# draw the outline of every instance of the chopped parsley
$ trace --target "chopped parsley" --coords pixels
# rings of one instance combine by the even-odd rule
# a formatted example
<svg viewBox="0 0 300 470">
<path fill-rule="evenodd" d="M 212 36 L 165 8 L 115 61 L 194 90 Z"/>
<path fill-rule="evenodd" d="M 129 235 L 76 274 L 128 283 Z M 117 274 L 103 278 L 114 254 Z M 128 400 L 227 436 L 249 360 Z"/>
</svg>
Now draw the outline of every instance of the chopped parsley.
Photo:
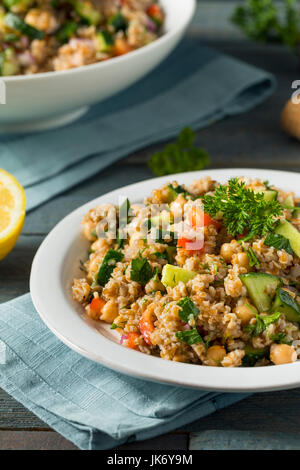
<svg viewBox="0 0 300 470">
<path fill-rule="evenodd" d="M 152 279 L 154 282 L 158 282 L 160 281 L 159 276 L 160 272 L 158 268 L 156 267 L 154 271 Z"/>
<path fill-rule="evenodd" d="M 177 305 L 181 307 L 181 310 L 179 312 L 179 317 L 187 324 L 192 316 L 195 320 L 196 319 L 199 312 L 199 310 L 195 304 L 189 297 L 185 297 L 178 302 Z"/>
<path fill-rule="evenodd" d="M 110 329 L 113 330 L 118 328 L 120 327 L 116 324 L 114 323 L 112 324 Z"/>
<path fill-rule="evenodd" d="M 142 285 L 145 285 L 154 275 L 153 269 L 147 260 L 147 259 L 143 258 L 141 256 L 137 258 L 136 258 L 131 261 L 131 268 L 130 279 L 133 281 L 137 282 Z"/>
<path fill-rule="evenodd" d="M 175 235 L 175 233 L 170 231 L 166 231 L 160 228 L 157 228 L 155 232 L 155 241 L 156 243 L 167 244 L 171 246 L 176 246 L 177 242 Z"/>
<path fill-rule="evenodd" d="M 284 344 L 291 345 L 292 343 L 292 341 L 287 341 L 286 336 L 284 332 L 278 332 L 280 333 L 272 334 L 270 337 L 271 340 L 280 344 Z"/>
<path fill-rule="evenodd" d="M 117 263 L 123 260 L 124 256 L 121 252 L 110 249 L 105 256 L 98 272 L 97 279 L 98 284 L 101 286 L 105 286 L 105 285 L 109 280 L 114 269 Z"/>
<path fill-rule="evenodd" d="M 282 235 L 273 233 L 269 233 L 271 234 L 268 234 L 264 242 L 265 245 L 274 247 L 278 250 L 284 250 L 288 253 L 292 255 L 293 255 L 293 251 L 290 244 L 290 241 Z"/>
<path fill-rule="evenodd" d="M 266 330 L 266 328 L 273 323 L 276 323 L 279 319 L 281 315 L 281 313 L 280 312 L 276 312 L 267 316 L 256 314 L 256 323 L 247 325 L 245 329 L 250 335 L 254 337 L 259 336 L 262 332 Z"/>
<path fill-rule="evenodd" d="M 179 194 L 183 194 L 185 198 L 189 197 L 191 198 L 193 197 L 184 187 L 180 185 L 176 186 L 176 187 L 169 183 L 168 188 L 170 195 L 169 202 L 171 202 L 176 199 Z"/>
<path fill-rule="evenodd" d="M 199 343 L 203 343 L 203 339 L 202 338 L 199 334 L 196 328 L 192 328 L 194 329 L 183 331 L 179 331 L 175 333 L 175 335 L 179 341 L 185 343 L 189 345 L 191 345 Z"/>
<path fill-rule="evenodd" d="M 249 259 L 249 263 L 250 267 L 254 267 L 255 265 L 259 270 L 260 266 L 260 263 L 253 249 L 250 247 L 247 251 L 246 249 L 246 253 Z"/>
<path fill-rule="evenodd" d="M 246 187 L 244 182 L 239 182 L 237 177 L 229 180 L 228 185 L 222 185 L 218 186 L 213 195 L 207 194 L 202 199 L 204 206 L 204 211 L 209 214 L 214 218 L 222 218 L 222 222 L 232 236 L 246 234 L 242 240 L 248 240 L 255 236 L 263 236 L 273 231 L 278 223 L 276 219 L 282 212 L 282 208 L 277 200 L 269 201 L 265 200 L 263 193 L 256 193 Z"/>
<path fill-rule="evenodd" d="M 195 146 L 194 143 L 196 136 L 195 132 L 190 127 L 186 127 L 181 132 L 178 137 L 176 142 L 165 146 L 163 150 L 153 154 L 148 163 L 149 168 L 155 175 L 160 176 L 177 173 L 190 171 L 201 170 L 210 163 L 209 155 L 202 149 Z"/>
<path fill-rule="evenodd" d="M 176 247 L 172 246 L 168 246 L 165 251 L 161 253 L 159 252 L 155 252 L 154 255 L 155 256 L 159 259 L 163 259 L 167 261 L 169 264 L 173 264 L 175 255 L 176 255 Z"/>
</svg>

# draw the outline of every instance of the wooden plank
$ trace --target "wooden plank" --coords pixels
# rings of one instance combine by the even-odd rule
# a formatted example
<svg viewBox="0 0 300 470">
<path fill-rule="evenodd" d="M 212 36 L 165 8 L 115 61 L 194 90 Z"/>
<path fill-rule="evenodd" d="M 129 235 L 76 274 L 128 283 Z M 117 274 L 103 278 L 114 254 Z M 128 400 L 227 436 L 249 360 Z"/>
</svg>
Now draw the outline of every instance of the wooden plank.
<svg viewBox="0 0 300 470">
<path fill-rule="evenodd" d="M 277 392 L 261 393 L 254 394 L 250 397 L 240 402 L 206 417 L 196 422 L 192 423 L 181 429 L 181 431 L 198 432 L 209 430 L 232 430 L 270 432 L 277 430 L 283 432 L 290 433 L 299 432 L 300 424 L 300 410 L 299 406 L 300 394 L 300 388 L 297 389 Z"/>
<path fill-rule="evenodd" d="M 43 422 L 27 409 L 4 391 L 0 388 L 0 430 L 27 429 L 31 429 L 50 430 L 49 426 Z"/>
<path fill-rule="evenodd" d="M 300 450 L 300 434 L 298 433 L 293 434 L 280 432 L 263 432 L 255 431 L 251 432 L 247 431 L 223 431 L 204 431 L 200 433 L 193 433 L 190 438 L 189 450 L 273 450 Z"/>
<path fill-rule="evenodd" d="M 28 432 L 22 431 L 0 431 L 0 450 L 75 450 L 78 448 L 59 434 L 54 432 L 40 431 L 41 432 L 29 431 Z"/>
</svg>

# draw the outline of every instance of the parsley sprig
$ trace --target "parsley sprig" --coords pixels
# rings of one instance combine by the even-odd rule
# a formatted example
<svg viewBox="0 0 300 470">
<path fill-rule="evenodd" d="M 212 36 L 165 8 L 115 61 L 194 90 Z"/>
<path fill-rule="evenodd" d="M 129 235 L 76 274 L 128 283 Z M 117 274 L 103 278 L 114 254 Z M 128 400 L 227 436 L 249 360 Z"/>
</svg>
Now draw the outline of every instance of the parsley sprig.
<svg viewBox="0 0 300 470">
<path fill-rule="evenodd" d="M 240 27 L 246 35 L 252 39 L 262 42 L 274 42 L 286 44 L 296 53 L 299 42 L 300 34 L 300 21 L 297 0 L 283 0 L 279 1 L 269 0 L 245 0 L 243 5 L 239 5 L 234 12 L 232 19 L 233 23 Z"/>
<path fill-rule="evenodd" d="M 245 327 L 245 329 L 250 335 L 254 337 L 258 336 L 269 327 L 272 323 L 276 323 L 279 319 L 281 315 L 280 311 L 275 313 L 268 315 L 262 315 L 256 314 L 256 321 L 254 324 L 250 324 Z"/>
<path fill-rule="evenodd" d="M 193 328 L 193 329 L 185 331 L 179 331 L 175 333 L 175 335 L 179 341 L 185 343 L 190 346 L 194 344 L 203 343 L 203 339 L 202 338 L 199 334 L 196 328 Z"/>
<path fill-rule="evenodd" d="M 196 136 L 195 132 L 189 127 L 185 127 L 178 136 L 176 143 L 167 144 L 163 150 L 155 153 L 150 159 L 148 163 L 150 169 L 156 176 L 162 176 L 170 174 L 190 171 L 201 170 L 210 163 L 209 155 L 202 149 L 195 146 L 194 143 Z"/>
<path fill-rule="evenodd" d="M 176 304 L 182 308 L 179 312 L 179 316 L 184 322 L 188 323 L 191 317 L 195 319 L 196 319 L 199 312 L 199 310 L 193 301 L 188 297 L 185 297 Z"/>
<path fill-rule="evenodd" d="M 277 200 L 267 201 L 264 197 L 264 193 L 257 193 L 246 187 L 244 182 L 239 182 L 237 178 L 233 178 L 225 185 L 219 185 L 213 195 L 206 195 L 203 197 L 204 211 L 210 214 L 213 218 L 217 218 L 221 217 L 223 224 L 232 236 L 248 233 L 242 240 L 249 240 L 255 236 L 263 236 L 273 231 L 276 226 L 277 222 L 276 218 L 282 214 L 282 208 Z"/>
</svg>

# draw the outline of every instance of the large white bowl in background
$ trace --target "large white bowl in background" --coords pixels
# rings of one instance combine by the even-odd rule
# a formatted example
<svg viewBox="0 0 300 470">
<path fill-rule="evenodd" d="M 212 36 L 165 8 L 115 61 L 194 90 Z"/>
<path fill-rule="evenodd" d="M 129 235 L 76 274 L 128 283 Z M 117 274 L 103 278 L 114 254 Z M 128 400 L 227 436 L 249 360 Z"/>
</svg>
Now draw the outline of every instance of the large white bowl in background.
<svg viewBox="0 0 300 470">
<path fill-rule="evenodd" d="M 197 0 L 160 0 L 166 13 L 165 33 L 156 41 L 142 48 L 120 57 L 103 62 L 66 71 L 44 73 L 24 76 L 2 77 L 6 90 L 6 104 L 0 104 L 0 132 L 21 132 L 41 130 L 66 124 L 81 116 L 88 108 L 92 104 L 112 96 L 129 86 L 144 76 L 168 56 L 179 42 L 193 16 Z"/>
<path fill-rule="evenodd" d="M 89 359 L 126 374 L 149 380 L 198 389 L 233 392 L 265 391 L 296 387 L 300 386 L 300 361 L 291 364 L 263 367 L 244 368 L 221 368 L 173 362 L 131 350 L 119 344 L 119 335 L 106 324 L 102 322 L 87 322 L 83 315 L 84 309 L 72 299 L 71 286 L 74 277 L 82 277 L 79 261 L 87 259 L 88 243 L 81 234 L 80 223 L 85 213 L 98 204 L 112 203 L 118 204 L 119 196 L 128 197 L 131 202 L 140 202 L 156 188 L 174 179 L 181 183 L 189 184 L 195 179 L 209 176 L 222 183 L 235 176 L 243 176 L 268 180 L 272 184 L 285 190 L 294 191 L 299 197 L 299 174 L 271 170 L 225 169 L 186 173 L 148 180 L 116 190 L 91 201 L 73 212 L 61 221 L 46 238 L 37 252 L 32 266 L 30 288 L 33 302 L 42 319 L 55 335 L 71 348 Z"/>
</svg>

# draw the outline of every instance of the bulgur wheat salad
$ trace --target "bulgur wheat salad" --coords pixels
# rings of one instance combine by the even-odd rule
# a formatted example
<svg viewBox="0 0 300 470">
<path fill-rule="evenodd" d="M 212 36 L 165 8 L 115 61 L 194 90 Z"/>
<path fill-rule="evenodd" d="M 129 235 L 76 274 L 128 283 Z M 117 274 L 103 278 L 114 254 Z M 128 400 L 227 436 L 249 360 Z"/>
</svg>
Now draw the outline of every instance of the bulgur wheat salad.
<svg viewBox="0 0 300 470">
<path fill-rule="evenodd" d="M 91 64 L 122 55 L 144 46 L 156 40 L 160 35 L 165 18 L 164 11 L 156 0 L 4 0 L 0 5 L 0 76 L 8 76 L 65 70 Z"/>
<path fill-rule="evenodd" d="M 127 199 L 118 206 L 108 204 L 92 208 L 83 219 L 83 234 L 91 243 L 88 259 L 83 264 L 84 277 L 73 280 L 73 298 L 83 306 L 88 317 L 94 320 L 108 322 L 120 335 L 120 343 L 129 348 L 169 360 L 210 366 L 233 367 L 248 367 L 292 363 L 300 357 L 300 265 L 300 200 L 291 192 L 284 192 L 265 181 L 235 178 L 222 185 L 208 177 L 181 186 L 175 181 L 153 191 L 143 204 L 132 204 Z"/>
</svg>

